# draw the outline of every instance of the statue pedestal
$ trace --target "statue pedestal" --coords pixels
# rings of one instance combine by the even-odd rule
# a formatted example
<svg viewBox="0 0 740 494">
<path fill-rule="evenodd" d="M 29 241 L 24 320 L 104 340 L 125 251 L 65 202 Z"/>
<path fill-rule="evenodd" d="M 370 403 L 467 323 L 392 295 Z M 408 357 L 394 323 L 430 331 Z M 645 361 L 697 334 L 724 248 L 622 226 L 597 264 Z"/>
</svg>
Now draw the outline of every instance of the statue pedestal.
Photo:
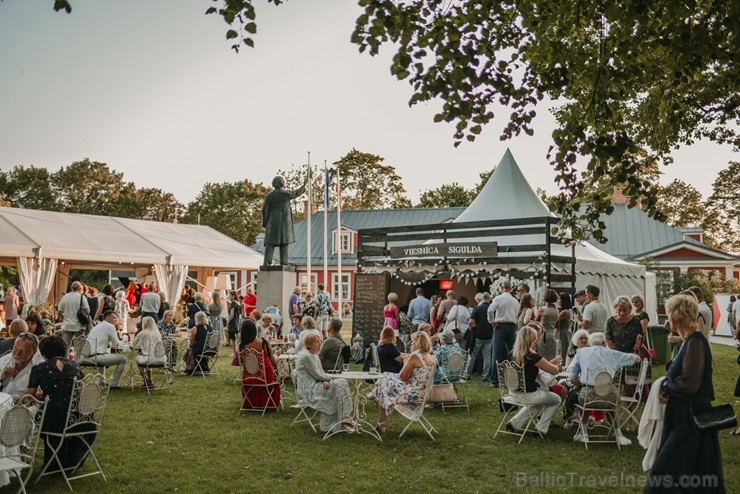
<svg viewBox="0 0 740 494">
<path fill-rule="evenodd" d="M 258 276 L 257 291 L 258 309 L 262 310 L 270 305 L 274 305 L 279 308 L 283 317 L 283 324 L 292 324 L 288 319 L 288 301 L 297 283 L 295 268 L 291 266 L 261 266 Z"/>
</svg>

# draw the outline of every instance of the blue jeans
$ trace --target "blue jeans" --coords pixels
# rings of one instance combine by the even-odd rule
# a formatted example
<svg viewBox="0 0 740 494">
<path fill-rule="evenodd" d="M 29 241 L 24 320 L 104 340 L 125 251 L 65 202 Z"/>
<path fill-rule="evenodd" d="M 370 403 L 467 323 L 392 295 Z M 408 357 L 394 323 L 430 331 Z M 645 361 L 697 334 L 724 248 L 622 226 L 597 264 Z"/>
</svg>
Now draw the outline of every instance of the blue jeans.
<svg viewBox="0 0 740 494">
<path fill-rule="evenodd" d="M 509 353 L 513 348 L 516 336 L 516 331 L 517 327 L 515 323 L 501 323 L 494 328 L 493 345 L 493 364 L 494 366 L 491 375 L 492 384 L 498 385 L 498 379 L 497 364 L 507 359 Z"/>
<path fill-rule="evenodd" d="M 479 353 L 482 352 L 483 356 L 483 367 L 481 372 L 481 376 L 484 380 L 490 376 L 491 352 L 492 339 L 485 339 L 485 340 L 476 338 L 474 347 L 471 353 L 466 372 L 467 379 L 470 379 Z"/>
</svg>

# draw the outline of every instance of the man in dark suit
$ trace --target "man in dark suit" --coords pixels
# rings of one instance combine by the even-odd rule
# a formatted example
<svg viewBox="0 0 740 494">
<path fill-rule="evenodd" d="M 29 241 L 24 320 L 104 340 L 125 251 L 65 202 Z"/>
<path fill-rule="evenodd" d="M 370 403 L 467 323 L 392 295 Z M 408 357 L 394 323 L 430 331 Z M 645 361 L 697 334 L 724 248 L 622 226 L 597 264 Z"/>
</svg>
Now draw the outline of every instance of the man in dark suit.
<svg viewBox="0 0 740 494">
<path fill-rule="evenodd" d="M 262 211 L 263 217 L 262 225 L 265 229 L 264 242 L 264 258 L 263 265 L 271 265 L 275 246 L 280 247 L 280 264 L 286 267 L 288 256 L 288 245 L 295 242 L 292 214 L 289 202 L 305 192 L 305 184 L 296 190 L 284 190 L 284 179 L 278 175 L 272 182 L 274 190 L 265 197 Z"/>
</svg>

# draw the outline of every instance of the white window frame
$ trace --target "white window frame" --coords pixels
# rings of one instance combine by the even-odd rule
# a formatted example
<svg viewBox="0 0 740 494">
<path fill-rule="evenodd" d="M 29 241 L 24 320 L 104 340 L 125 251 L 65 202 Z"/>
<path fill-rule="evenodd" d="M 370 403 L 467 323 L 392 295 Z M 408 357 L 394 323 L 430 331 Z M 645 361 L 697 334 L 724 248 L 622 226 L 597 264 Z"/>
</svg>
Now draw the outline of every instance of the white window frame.
<svg viewBox="0 0 740 494">
<path fill-rule="evenodd" d="M 304 296 L 307 291 L 310 291 L 313 295 L 315 297 L 317 293 L 318 276 L 318 272 L 311 272 L 311 283 L 308 287 L 308 272 L 304 272 L 299 274 L 299 284 L 301 291 L 301 295 Z"/>
<path fill-rule="evenodd" d="M 354 252 L 354 232 L 343 228 L 340 236 L 340 231 L 336 230 L 333 232 L 332 253 L 335 255 L 341 252 L 342 255 L 352 255 Z"/>
<path fill-rule="evenodd" d="M 257 293 L 257 279 L 258 271 L 253 271 L 249 272 L 249 281 L 252 284 L 242 290 L 244 292 L 242 295 L 246 295 L 246 290 L 251 287 L 254 293 Z"/>
<path fill-rule="evenodd" d="M 343 280 L 341 284 L 342 291 L 343 295 L 342 298 L 342 303 L 350 301 L 351 291 L 350 293 L 351 273 L 349 272 L 343 272 L 342 275 Z M 339 301 L 339 289 L 340 285 L 339 278 L 339 273 L 332 273 L 331 280 L 332 278 L 331 293 L 332 301 Z"/>
</svg>

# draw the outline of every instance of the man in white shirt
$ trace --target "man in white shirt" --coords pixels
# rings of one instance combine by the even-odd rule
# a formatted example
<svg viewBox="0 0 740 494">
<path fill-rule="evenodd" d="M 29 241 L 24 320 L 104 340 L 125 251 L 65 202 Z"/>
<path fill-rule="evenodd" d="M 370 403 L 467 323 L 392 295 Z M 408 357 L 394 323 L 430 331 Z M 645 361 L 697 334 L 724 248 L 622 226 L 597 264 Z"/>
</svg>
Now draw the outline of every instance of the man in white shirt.
<svg viewBox="0 0 740 494">
<path fill-rule="evenodd" d="M 117 317 L 114 311 L 107 311 L 104 315 L 104 319 L 91 330 L 87 338 L 91 348 L 91 354 L 82 357 L 88 358 L 96 363 L 98 373 L 105 375 L 105 368 L 111 366 L 115 365 L 116 369 L 110 383 L 110 389 L 120 389 L 120 380 L 125 368 L 127 360 L 125 356 L 119 353 L 109 353 L 109 349 L 116 350 L 123 348 L 118 338 L 115 327 L 117 321 Z"/>
<path fill-rule="evenodd" d="M 588 385 L 592 387 L 595 383 L 595 378 L 601 372 L 606 370 L 612 377 L 620 368 L 641 363 L 640 355 L 621 352 L 605 347 L 606 337 L 602 331 L 589 335 L 589 346 L 579 349 L 576 353 L 568 368 L 569 380 L 576 386 Z M 616 429 L 616 439 L 620 445 L 628 445 L 632 442 L 623 436 L 620 429 Z M 590 389 L 584 387 L 579 394 L 579 402 L 583 404 Z M 580 442 L 588 442 L 588 434 L 584 435 L 578 433 L 573 439 Z M 611 396 L 609 401 L 618 400 L 618 396 Z"/>
<path fill-rule="evenodd" d="M 491 370 L 491 386 L 498 387 L 498 379 L 497 364 L 507 359 L 508 352 L 513 349 L 517 329 L 516 316 L 519 305 L 518 301 L 511 293 L 511 283 L 508 281 L 504 281 L 501 286 L 501 294 L 495 297 L 488 308 L 487 314 L 488 320 L 494 329 L 492 354 L 493 366 Z"/>
<path fill-rule="evenodd" d="M 2 391 L 14 397 L 19 398 L 25 395 L 28 385 L 31 370 L 34 365 L 40 363 L 44 360 L 38 351 L 38 339 L 34 334 L 27 332 L 22 332 L 15 340 L 14 346 L 12 352 L 0 358 L 0 378 L 2 381 Z"/>
<path fill-rule="evenodd" d="M 81 307 L 89 314 L 89 305 L 86 297 L 82 295 L 82 282 L 76 281 L 72 283 L 68 293 L 63 296 L 59 304 L 58 312 L 63 314 L 62 328 L 63 330 L 63 340 L 69 345 L 75 335 L 82 330 L 82 325 L 77 316 L 78 311 Z"/>
<path fill-rule="evenodd" d="M 141 296 L 140 300 L 142 313 L 142 317 L 152 317 L 156 323 L 158 321 L 158 315 L 161 303 L 161 300 L 158 294 L 154 290 L 155 286 L 153 282 L 148 285 L 148 291 Z"/>
<path fill-rule="evenodd" d="M 604 332 L 606 328 L 606 323 L 609 317 L 609 312 L 607 308 L 599 299 L 600 291 L 598 287 L 589 284 L 586 288 L 586 294 L 588 302 L 583 311 L 582 319 L 578 320 L 580 328 L 588 330 L 590 334 L 597 332 Z"/>
</svg>

